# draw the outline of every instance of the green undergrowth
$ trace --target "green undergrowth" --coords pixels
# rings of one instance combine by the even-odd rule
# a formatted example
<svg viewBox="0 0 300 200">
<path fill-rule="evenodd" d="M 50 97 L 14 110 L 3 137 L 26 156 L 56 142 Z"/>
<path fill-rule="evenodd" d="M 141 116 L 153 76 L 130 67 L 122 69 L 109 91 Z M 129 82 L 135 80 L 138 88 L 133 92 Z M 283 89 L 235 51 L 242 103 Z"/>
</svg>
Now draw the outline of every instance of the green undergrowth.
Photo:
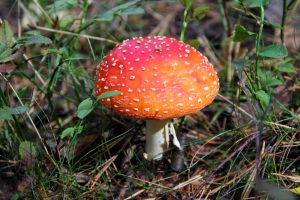
<svg viewBox="0 0 300 200">
<path fill-rule="evenodd" d="M 293 199 L 299 192 L 299 128 L 300 114 L 299 87 L 300 64 L 299 47 L 300 38 L 299 21 L 300 13 L 298 1 L 283 2 L 259 0 L 201 2 L 189 0 L 169 1 L 80 1 L 74 0 L 34 1 L 16 1 L 1 8 L 0 49 L 0 182 L 6 181 L 6 187 L 0 185 L 0 195 L 8 199 L 131 199 L 151 197 L 170 199 L 206 198 L 211 199 L 244 199 L 256 197 L 260 199 Z M 117 95 L 119 91 L 111 91 L 96 98 L 93 94 L 95 69 L 105 55 L 117 44 L 125 39 L 150 35 L 163 35 L 183 41 L 198 49 L 208 58 L 218 72 L 220 80 L 219 94 L 211 105 L 196 113 L 173 121 L 184 147 L 182 153 L 172 146 L 161 161 L 146 160 L 144 156 L 145 132 L 143 122 L 124 118 L 115 115 L 98 103 L 101 99 Z M 270 7 L 282 12 L 274 21 L 270 19 Z"/>
</svg>

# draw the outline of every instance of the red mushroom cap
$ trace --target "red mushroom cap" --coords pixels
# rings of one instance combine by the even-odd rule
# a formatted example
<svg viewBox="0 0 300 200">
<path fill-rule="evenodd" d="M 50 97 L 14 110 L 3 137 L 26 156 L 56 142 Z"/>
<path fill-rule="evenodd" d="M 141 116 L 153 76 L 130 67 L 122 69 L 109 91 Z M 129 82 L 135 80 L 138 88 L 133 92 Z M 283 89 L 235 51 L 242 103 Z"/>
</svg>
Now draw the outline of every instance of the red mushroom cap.
<svg viewBox="0 0 300 200">
<path fill-rule="evenodd" d="M 219 85 L 219 80 L 216 72 L 205 56 L 192 47 L 184 43 L 171 38 L 161 37 L 149 37 L 145 38 L 135 38 L 130 40 L 126 40 L 116 46 L 103 60 L 97 68 L 95 78 L 95 88 L 94 92 L 96 96 L 106 92 L 116 90 L 122 92 L 122 94 L 101 100 L 101 104 L 116 113 L 123 116 L 136 119 L 165 119 L 177 117 L 197 112 L 204 107 L 210 104 L 218 93 Z"/>
</svg>

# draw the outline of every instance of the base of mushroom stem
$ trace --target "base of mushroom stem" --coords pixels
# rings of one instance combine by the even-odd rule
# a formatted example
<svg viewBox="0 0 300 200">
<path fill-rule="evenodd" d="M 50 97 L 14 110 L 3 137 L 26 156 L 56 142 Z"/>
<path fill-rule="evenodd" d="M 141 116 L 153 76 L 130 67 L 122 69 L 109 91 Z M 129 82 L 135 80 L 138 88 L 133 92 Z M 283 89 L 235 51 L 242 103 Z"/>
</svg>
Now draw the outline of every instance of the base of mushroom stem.
<svg viewBox="0 0 300 200">
<path fill-rule="evenodd" d="M 170 119 L 166 119 L 168 120 L 146 120 L 146 145 L 147 159 L 151 159 L 158 160 L 162 158 L 163 154 L 168 148 L 170 140 L 169 134 L 173 135 L 173 144 L 179 148 L 181 148 L 178 139 L 177 139 L 175 130 L 173 125 Z"/>
</svg>

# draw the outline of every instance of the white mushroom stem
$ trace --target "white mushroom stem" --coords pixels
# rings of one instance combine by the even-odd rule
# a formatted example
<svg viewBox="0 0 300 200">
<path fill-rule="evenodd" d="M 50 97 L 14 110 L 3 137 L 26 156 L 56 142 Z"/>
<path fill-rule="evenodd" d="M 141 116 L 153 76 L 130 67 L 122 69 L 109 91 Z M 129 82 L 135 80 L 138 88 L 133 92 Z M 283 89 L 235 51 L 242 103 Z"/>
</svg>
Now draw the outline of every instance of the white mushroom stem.
<svg viewBox="0 0 300 200">
<path fill-rule="evenodd" d="M 168 120 L 146 120 L 146 151 L 148 155 L 148 159 L 153 159 L 158 160 L 162 158 L 163 154 L 168 148 L 170 139 L 169 135 L 170 133 L 173 137 L 173 144 L 179 148 L 181 148 L 178 139 L 177 139 L 175 130 L 173 125 L 170 119 L 166 119 Z"/>
</svg>

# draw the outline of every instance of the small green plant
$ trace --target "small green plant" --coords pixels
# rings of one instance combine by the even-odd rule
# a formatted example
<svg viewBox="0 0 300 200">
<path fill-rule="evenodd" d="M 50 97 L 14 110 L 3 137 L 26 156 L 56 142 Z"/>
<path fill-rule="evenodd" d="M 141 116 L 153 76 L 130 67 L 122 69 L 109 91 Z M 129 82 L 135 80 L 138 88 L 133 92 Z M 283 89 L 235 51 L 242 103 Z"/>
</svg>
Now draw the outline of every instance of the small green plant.
<svg viewBox="0 0 300 200">
<path fill-rule="evenodd" d="M 193 0 L 179 0 L 179 2 L 185 7 L 183 15 L 182 27 L 180 37 L 180 41 L 183 41 L 186 29 L 188 23 L 194 20 L 199 20 L 203 19 L 206 15 L 206 13 L 210 10 L 208 6 L 204 6 L 204 5 L 193 8 L 193 9 L 191 8 L 193 4 Z M 196 41 L 198 40 L 192 40 L 188 42 L 187 43 L 194 47 L 198 47 L 199 46 L 199 42 Z"/>
<path fill-rule="evenodd" d="M 244 11 L 248 13 L 246 3 L 249 8 L 255 8 L 259 9 L 261 15 L 257 20 L 257 24 L 259 27 L 259 31 L 256 33 L 246 30 L 242 25 L 236 24 L 234 30 L 234 34 L 229 38 L 234 42 L 240 42 L 250 37 L 255 37 L 256 41 L 255 46 L 255 61 L 253 61 L 253 68 L 252 65 L 246 74 L 250 83 L 246 85 L 249 90 L 251 96 L 258 100 L 263 113 L 265 111 L 270 102 L 271 97 L 272 93 L 272 86 L 281 85 L 283 80 L 278 77 L 278 73 L 274 73 L 265 69 L 261 69 L 260 61 L 267 59 L 282 59 L 287 57 L 288 53 L 286 47 L 282 44 L 275 44 L 264 47 L 262 47 L 262 38 L 264 23 L 265 23 L 264 16 L 264 8 L 268 3 L 268 1 L 253 1 L 249 0 L 247 1 L 239 1 L 240 5 L 246 10 Z M 294 72 L 294 68 L 291 62 L 282 60 L 282 62 L 286 63 L 286 70 L 290 72 Z M 280 66 L 281 70 L 282 70 L 282 65 Z"/>
<path fill-rule="evenodd" d="M 94 103 L 90 98 L 84 100 L 79 104 L 78 109 L 77 117 L 80 119 L 77 124 L 76 126 L 65 129 L 62 133 L 60 137 L 63 139 L 65 137 L 69 135 L 72 137 L 81 133 L 83 129 L 83 126 L 81 125 L 84 118 L 90 113 L 91 113 L 100 100 L 107 98 L 117 95 L 122 93 L 118 91 L 110 91 L 105 93 L 104 92 L 101 96 L 100 94 L 95 101 Z"/>
</svg>

